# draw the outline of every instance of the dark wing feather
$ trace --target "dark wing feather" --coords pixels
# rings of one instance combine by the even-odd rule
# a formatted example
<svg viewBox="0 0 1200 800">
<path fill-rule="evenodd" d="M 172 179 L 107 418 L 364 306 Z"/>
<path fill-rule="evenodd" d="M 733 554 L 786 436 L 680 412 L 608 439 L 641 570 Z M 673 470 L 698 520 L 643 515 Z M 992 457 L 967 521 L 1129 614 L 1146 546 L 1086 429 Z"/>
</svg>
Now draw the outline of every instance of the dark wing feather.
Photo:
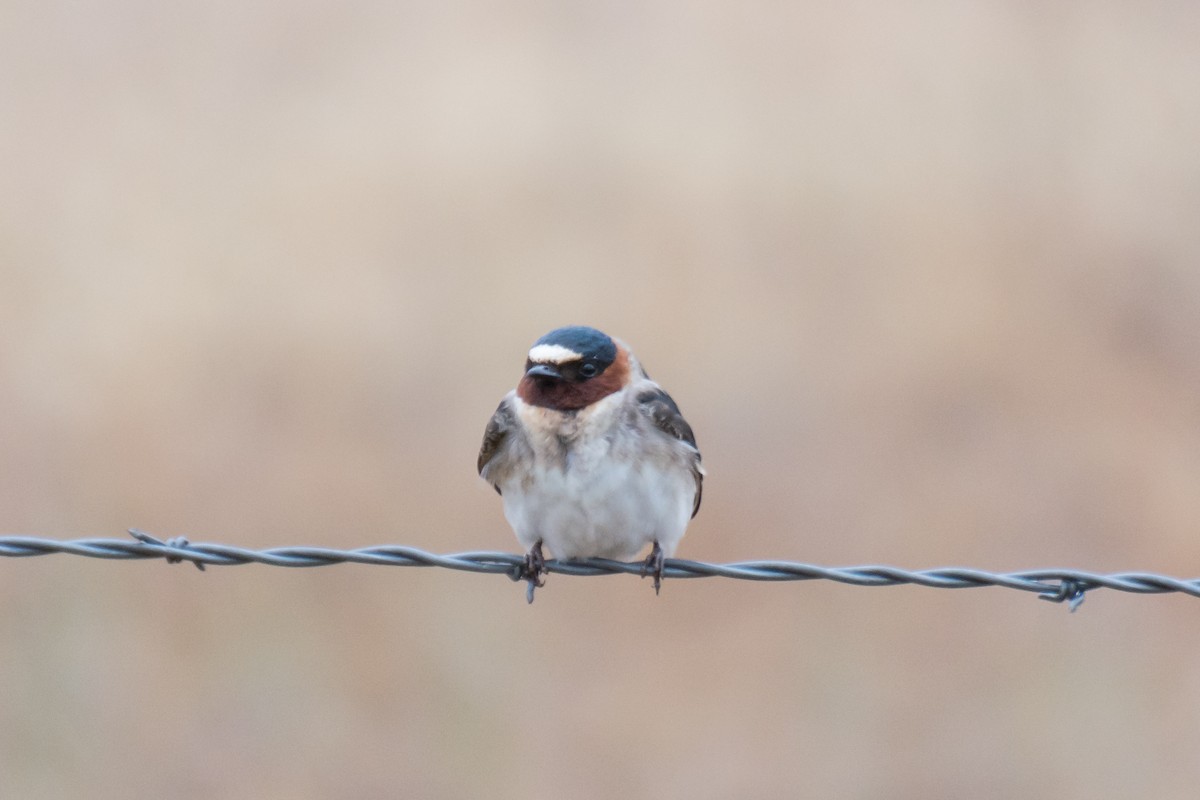
<svg viewBox="0 0 1200 800">
<path fill-rule="evenodd" d="M 506 398 L 499 406 L 489 422 L 485 431 L 477 462 L 478 473 L 482 475 L 486 466 L 501 448 L 508 436 L 510 430 L 516 422 Z M 499 486 L 492 484 L 499 495 L 501 493 Z"/>
<path fill-rule="evenodd" d="M 701 505 L 704 472 L 701 467 L 701 458 L 691 426 L 687 423 L 673 399 L 661 388 L 646 390 L 636 397 L 642 411 L 647 414 L 655 426 L 664 433 L 691 446 L 695 453 L 692 468 L 696 486 L 696 491 L 692 516 L 696 515 Z"/>
</svg>

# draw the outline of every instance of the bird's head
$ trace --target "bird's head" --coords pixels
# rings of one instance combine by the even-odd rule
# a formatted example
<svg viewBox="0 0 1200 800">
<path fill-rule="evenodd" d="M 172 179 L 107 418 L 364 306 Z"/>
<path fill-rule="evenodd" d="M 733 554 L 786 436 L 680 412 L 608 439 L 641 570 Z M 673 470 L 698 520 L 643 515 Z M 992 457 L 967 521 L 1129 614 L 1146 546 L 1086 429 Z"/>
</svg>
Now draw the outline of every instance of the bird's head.
<svg viewBox="0 0 1200 800">
<path fill-rule="evenodd" d="M 529 404 L 561 411 L 578 411 L 625 387 L 640 370 L 627 348 L 599 330 L 582 326 L 570 326 L 556 329 L 538 339 L 529 351 L 524 374 L 517 388 L 518 397 Z"/>
</svg>

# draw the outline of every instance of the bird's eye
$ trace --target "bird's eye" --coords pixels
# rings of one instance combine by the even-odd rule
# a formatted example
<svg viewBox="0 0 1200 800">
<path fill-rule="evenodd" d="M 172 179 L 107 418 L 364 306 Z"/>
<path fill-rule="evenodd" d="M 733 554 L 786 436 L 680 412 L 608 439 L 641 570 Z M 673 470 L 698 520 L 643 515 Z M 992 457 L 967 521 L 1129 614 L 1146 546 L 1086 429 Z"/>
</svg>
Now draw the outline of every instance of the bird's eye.
<svg viewBox="0 0 1200 800">
<path fill-rule="evenodd" d="M 585 378 L 593 378 L 598 372 L 598 368 L 596 364 L 589 362 L 583 364 L 579 369 L 579 374 Z"/>
</svg>

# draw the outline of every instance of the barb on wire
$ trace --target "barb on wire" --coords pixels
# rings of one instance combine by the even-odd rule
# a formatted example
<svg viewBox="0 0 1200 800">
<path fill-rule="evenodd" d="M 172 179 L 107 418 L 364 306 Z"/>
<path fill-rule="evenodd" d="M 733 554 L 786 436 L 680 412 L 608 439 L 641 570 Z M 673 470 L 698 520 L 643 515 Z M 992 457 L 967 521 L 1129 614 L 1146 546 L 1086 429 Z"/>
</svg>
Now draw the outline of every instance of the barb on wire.
<svg viewBox="0 0 1200 800">
<path fill-rule="evenodd" d="M 1133 572 L 1103 574 L 1064 569 L 1047 569 L 1002 573 L 955 567 L 911 571 L 884 565 L 833 568 L 793 562 L 763 560 L 716 564 L 679 559 L 665 559 L 663 574 L 667 579 L 716 577 L 761 581 L 827 580 L 855 586 L 891 586 L 909 584 L 933 588 L 952 589 L 994 586 L 1035 593 L 1042 599 L 1067 604 L 1072 612 L 1079 607 L 1087 591 L 1103 588 L 1138 594 L 1181 593 L 1200 598 L 1200 579 L 1183 579 L 1153 573 Z M 62 553 L 102 559 L 163 559 L 169 563 L 190 562 L 202 571 L 206 565 L 229 566 L 253 563 L 284 567 L 317 567 L 343 563 L 440 568 L 482 573 L 505 574 L 514 580 L 523 580 L 525 557 L 509 553 L 480 551 L 441 555 L 402 545 L 384 545 L 348 550 L 297 546 L 255 550 L 214 543 L 192 543 L 182 536 L 164 540 L 132 528 L 133 540 L 115 539 L 58 540 L 20 536 L 0 536 L 0 557 L 29 557 Z M 549 573 L 579 576 L 642 574 L 645 565 L 597 558 L 573 561 L 547 560 L 544 566 Z"/>
<path fill-rule="evenodd" d="M 1081 581 L 1070 577 L 1062 577 L 1058 588 L 1038 595 L 1040 599 L 1058 603 L 1067 602 L 1070 613 L 1074 613 L 1083 602 L 1085 598 L 1085 592 L 1090 588 Z"/>
</svg>

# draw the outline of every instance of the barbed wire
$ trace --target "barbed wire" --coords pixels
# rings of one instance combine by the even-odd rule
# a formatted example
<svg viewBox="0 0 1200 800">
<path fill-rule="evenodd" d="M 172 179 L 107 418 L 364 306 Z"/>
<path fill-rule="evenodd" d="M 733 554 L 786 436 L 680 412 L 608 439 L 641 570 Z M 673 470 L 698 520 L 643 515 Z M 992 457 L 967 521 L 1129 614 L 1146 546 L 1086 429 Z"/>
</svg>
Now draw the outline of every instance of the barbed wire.
<svg viewBox="0 0 1200 800">
<path fill-rule="evenodd" d="M 791 581 L 826 580 L 856 586 L 916 585 L 930 588 L 959 589 L 992 586 L 1034 593 L 1043 600 L 1067 603 L 1071 611 L 1078 609 L 1087 591 L 1102 588 L 1138 594 L 1181 593 L 1200 598 L 1200 579 L 1183 579 L 1148 572 L 1094 573 L 1069 569 L 1040 569 L 1003 573 L 956 567 L 916 570 L 880 565 L 833 568 L 788 561 L 762 560 L 717 564 L 670 558 L 665 560 L 662 577 L 674 579 L 717 577 L 758 581 Z M 393 566 L 434 567 L 481 573 L 505 574 L 514 580 L 527 580 L 525 556 L 510 553 L 478 551 L 441 555 L 402 545 L 385 545 L 346 550 L 319 547 L 295 546 L 256 550 L 215 543 L 192 543 L 183 537 L 162 540 L 138 529 L 128 531 L 134 540 L 100 538 L 61 540 L 24 536 L 0 536 L 0 557 L 26 557 L 65 554 L 104 559 L 164 559 L 169 563 L 190 562 L 202 571 L 206 565 L 229 566 L 257 563 L 271 566 L 301 568 L 347 563 Z M 544 572 L 578 576 L 594 576 L 616 574 L 644 575 L 645 563 L 594 558 L 574 561 L 546 560 Z M 531 580 L 527 597 L 531 598 L 534 584 Z"/>
</svg>

